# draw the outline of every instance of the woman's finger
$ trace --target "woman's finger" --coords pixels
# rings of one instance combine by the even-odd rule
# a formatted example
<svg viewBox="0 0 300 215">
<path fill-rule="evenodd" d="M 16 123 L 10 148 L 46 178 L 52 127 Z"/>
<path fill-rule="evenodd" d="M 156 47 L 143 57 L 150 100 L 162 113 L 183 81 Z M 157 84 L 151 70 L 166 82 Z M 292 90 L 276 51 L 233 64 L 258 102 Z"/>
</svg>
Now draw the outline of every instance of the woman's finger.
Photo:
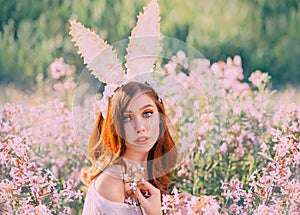
<svg viewBox="0 0 300 215">
<path fill-rule="evenodd" d="M 143 185 L 150 191 L 150 193 L 158 192 L 160 191 L 149 182 L 148 181 L 144 181 Z"/>
<path fill-rule="evenodd" d="M 135 195 L 138 199 L 141 204 L 144 205 L 144 200 L 146 199 L 142 194 L 139 188 L 137 188 L 134 192 Z"/>
<path fill-rule="evenodd" d="M 138 188 L 134 191 L 135 195 L 139 201 L 141 205 L 148 215 L 160 215 L 162 214 L 161 205 L 161 199 L 160 190 L 156 188 L 148 182 L 145 182 L 143 186 L 150 192 L 150 196 L 148 198 L 143 196 L 142 191 Z"/>
</svg>

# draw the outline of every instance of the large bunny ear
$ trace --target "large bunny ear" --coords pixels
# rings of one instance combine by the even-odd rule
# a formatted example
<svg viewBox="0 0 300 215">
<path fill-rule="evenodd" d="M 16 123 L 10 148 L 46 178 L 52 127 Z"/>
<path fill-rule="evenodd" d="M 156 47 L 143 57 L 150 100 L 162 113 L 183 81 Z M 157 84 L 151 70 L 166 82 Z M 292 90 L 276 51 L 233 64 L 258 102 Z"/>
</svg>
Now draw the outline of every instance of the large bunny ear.
<svg viewBox="0 0 300 215">
<path fill-rule="evenodd" d="M 133 29 L 130 37 L 130 41 L 127 49 L 126 64 L 127 72 L 129 76 L 134 76 L 143 73 L 152 71 L 154 64 L 156 60 L 159 49 L 160 24 L 159 9 L 158 4 L 156 0 L 152 0 L 144 9 L 144 13 L 138 16 L 138 21 L 135 28 Z"/>
<path fill-rule="evenodd" d="M 84 27 L 80 22 L 76 22 L 75 20 L 71 20 L 70 34 L 73 38 L 72 40 L 79 49 L 78 53 L 83 57 L 84 61 L 88 68 L 92 70 L 92 74 L 96 76 L 101 82 L 110 83 L 117 83 L 122 81 L 123 73 L 121 64 L 117 57 L 116 52 L 112 50 L 112 47 L 110 46 L 103 40 L 94 32 L 89 29 Z"/>
</svg>

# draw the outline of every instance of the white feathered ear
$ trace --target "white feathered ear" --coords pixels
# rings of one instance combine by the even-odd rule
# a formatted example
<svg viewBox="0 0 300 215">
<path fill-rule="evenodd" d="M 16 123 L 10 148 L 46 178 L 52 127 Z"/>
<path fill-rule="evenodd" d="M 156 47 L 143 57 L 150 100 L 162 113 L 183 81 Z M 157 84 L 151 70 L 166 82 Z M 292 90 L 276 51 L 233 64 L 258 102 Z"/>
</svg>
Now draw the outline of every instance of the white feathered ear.
<svg viewBox="0 0 300 215">
<path fill-rule="evenodd" d="M 160 25 L 159 8 L 158 4 L 156 0 L 152 0 L 144 9 L 144 13 L 139 15 L 137 23 L 131 34 L 129 44 L 127 49 L 126 62 L 127 74 L 134 77 L 135 76 L 147 72 L 152 72 L 155 63 L 157 59 L 157 55 L 159 51 Z"/>
<path fill-rule="evenodd" d="M 103 40 L 94 32 L 89 29 L 84 27 L 80 22 L 76 22 L 75 20 L 71 20 L 70 23 L 71 25 L 69 34 L 73 37 L 72 41 L 74 41 L 76 46 L 78 46 L 79 50 L 78 52 L 84 60 L 84 62 L 91 71 L 92 69 L 92 74 L 96 76 L 101 82 L 108 83 L 115 83 L 122 82 L 123 75 L 122 66 L 120 62 L 117 57 L 117 55 L 110 45 L 109 45 Z"/>
</svg>

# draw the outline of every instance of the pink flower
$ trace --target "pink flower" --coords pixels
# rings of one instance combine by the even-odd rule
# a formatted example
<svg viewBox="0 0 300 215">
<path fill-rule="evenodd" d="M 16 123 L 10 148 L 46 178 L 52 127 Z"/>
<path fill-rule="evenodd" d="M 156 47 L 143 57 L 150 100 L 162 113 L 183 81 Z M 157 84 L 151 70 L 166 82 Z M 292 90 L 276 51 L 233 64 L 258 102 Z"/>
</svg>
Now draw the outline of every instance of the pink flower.
<svg viewBox="0 0 300 215">
<path fill-rule="evenodd" d="M 236 55 L 235 57 L 234 55 L 233 63 L 237 66 L 242 66 L 242 61 L 240 56 Z"/>
<path fill-rule="evenodd" d="M 185 174 L 185 169 L 183 168 L 181 168 L 177 173 L 178 176 L 181 177 Z"/>
<path fill-rule="evenodd" d="M 221 146 L 220 145 L 219 150 L 221 153 L 225 153 L 227 150 L 227 146 L 226 142 L 223 142 Z"/>
<path fill-rule="evenodd" d="M 267 82 L 268 76 L 268 74 L 267 73 L 263 73 L 259 70 L 256 70 L 255 72 L 250 75 L 249 80 L 252 84 L 253 86 L 258 87 Z"/>
<path fill-rule="evenodd" d="M 176 71 L 177 63 L 170 61 L 169 63 L 164 66 L 164 67 L 168 72 L 170 75 L 176 75 Z"/>
<path fill-rule="evenodd" d="M 257 209 L 254 211 L 253 215 L 262 215 L 260 214 L 269 215 L 280 215 L 283 213 L 280 213 L 280 208 L 279 211 L 277 207 L 273 207 L 271 206 L 269 207 L 265 205 L 259 205 Z"/>
<path fill-rule="evenodd" d="M 61 78 L 63 76 L 68 76 L 72 74 L 72 71 L 70 65 L 66 64 L 65 63 L 63 58 L 61 57 L 62 58 L 57 58 L 52 64 L 51 62 L 50 69 L 52 77 L 52 78 L 57 79 Z"/>
<path fill-rule="evenodd" d="M 53 86 L 54 90 L 59 91 L 63 89 L 63 84 L 61 83 L 55 83 Z"/>
</svg>

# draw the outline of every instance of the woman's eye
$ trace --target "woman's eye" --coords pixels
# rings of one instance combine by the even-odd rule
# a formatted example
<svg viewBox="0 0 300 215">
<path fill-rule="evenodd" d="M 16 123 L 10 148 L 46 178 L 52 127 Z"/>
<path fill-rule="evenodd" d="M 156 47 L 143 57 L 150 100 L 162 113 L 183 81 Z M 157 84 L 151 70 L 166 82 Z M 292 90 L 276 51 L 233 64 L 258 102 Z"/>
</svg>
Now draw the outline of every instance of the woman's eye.
<svg viewBox="0 0 300 215">
<path fill-rule="evenodd" d="M 143 113 L 143 116 L 146 117 L 151 117 L 153 113 L 152 111 L 147 111 Z"/>
<path fill-rule="evenodd" d="M 123 116 L 123 122 L 125 123 L 131 120 L 131 117 L 129 116 Z"/>
</svg>

